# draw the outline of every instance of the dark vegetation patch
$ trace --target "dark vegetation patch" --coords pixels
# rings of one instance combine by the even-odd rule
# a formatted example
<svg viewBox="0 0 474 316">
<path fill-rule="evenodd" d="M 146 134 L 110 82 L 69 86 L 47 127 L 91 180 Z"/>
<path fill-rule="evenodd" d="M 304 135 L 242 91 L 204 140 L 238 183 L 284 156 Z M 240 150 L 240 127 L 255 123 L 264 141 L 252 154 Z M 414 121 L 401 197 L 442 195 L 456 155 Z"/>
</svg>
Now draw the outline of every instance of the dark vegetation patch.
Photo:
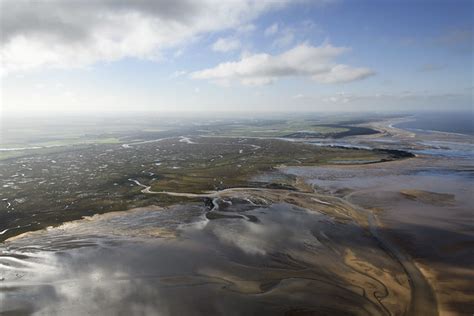
<svg viewBox="0 0 474 316">
<path fill-rule="evenodd" d="M 337 129 L 345 129 L 344 131 L 334 132 L 329 132 L 323 133 L 307 131 L 288 134 L 282 137 L 289 138 L 332 138 L 336 139 L 350 136 L 371 135 L 381 133 L 374 129 L 366 127 L 352 126 L 348 125 L 336 124 L 320 124 L 314 126 L 323 127 Z"/>
</svg>

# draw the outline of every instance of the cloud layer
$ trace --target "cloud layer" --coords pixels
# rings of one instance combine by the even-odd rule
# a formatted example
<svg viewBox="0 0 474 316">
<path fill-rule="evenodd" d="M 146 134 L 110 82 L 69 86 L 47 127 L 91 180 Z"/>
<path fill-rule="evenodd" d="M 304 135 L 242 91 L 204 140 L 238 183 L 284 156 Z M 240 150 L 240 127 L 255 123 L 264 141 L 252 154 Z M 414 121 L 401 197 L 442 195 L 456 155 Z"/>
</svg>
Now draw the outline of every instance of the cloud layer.
<svg viewBox="0 0 474 316">
<path fill-rule="evenodd" d="M 235 38 L 220 38 L 212 45 L 212 49 L 215 51 L 222 52 L 226 52 L 238 49 L 240 48 L 241 44 L 239 40 Z"/>
<path fill-rule="evenodd" d="M 337 64 L 334 60 L 336 57 L 350 50 L 345 47 L 336 47 L 329 44 L 324 44 L 315 47 L 308 44 L 301 44 L 278 55 L 272 55 L 263 53 L 244 56 L 238 61 L 220 63 L 215 67 L 191 73 L 191 77 L 195 79 L 207 79 L 218 83 L 227 84 L 233 81 L 237 81 L 246 85 L 258 85 L 272 83 L 278 78 L 294 76 L 306 77 L 321 83 L 340 83 L 358 80 L 374 75 L 374 71 L 367 68 L 358 68 L 342 64 Z"/>
<path fill-rule="evenodd" d="M 62 68 L 87 66 L 99 61 L 114 61 L 126 57 L 157 59 L 164 49 L 180 45 L 204 33 L 241 27 L 268 10 L 284 6 L 286 1 L 231 0 L 227 1 L 209 0 L 195 1 L 191 0 L 133 1 L 119 0 L 65 1 L 3 0 L 0 4 L 2 13 L 1 20 L 0 52 L 2 59 L 2 71 L 7 72 L 44 67 L 58 67 Z"/>
</svg>

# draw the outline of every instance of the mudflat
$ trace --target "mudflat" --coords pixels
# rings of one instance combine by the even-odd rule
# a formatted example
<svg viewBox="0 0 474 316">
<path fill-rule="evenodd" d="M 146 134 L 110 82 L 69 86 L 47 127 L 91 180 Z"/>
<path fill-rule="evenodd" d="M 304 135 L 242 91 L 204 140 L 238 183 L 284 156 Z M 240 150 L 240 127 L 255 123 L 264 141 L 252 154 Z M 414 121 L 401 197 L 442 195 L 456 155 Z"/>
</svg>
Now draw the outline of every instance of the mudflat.
<svg viewBox="0 0 474 316">
<path fill-rule="evenodd" d="M 146 314 L 157 313 L 165 315 L 187 314 L 330 315 L 461 315 L 472 309 L 472 203 L 472 163 L 468 158 L 473 143 L 459 136 L 420 135 L 394 128 L 389 120 L 363 123 L 360 127 L 379 131 L 339 139 L 333 144 L 331 139 L 226 136 L 178 134 L 160 138 L 148 136 L 117 144 L 98 144 L 25 154 L 15 159 L 4 159 L 1 164 L 7 198 L 1 199 L 5 203 L 0 262 L 0 290 L 1 312 L 17 314 Z M 46 194 L 54 199 L 38 198 Z"/>
</svg>

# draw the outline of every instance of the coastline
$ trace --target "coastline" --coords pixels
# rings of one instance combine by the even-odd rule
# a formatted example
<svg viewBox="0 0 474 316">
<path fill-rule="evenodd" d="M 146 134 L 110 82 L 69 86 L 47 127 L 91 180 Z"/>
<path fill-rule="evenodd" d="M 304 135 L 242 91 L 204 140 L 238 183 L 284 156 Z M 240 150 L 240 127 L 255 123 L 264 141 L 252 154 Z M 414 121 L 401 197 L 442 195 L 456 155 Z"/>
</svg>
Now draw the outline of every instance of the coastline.
<svg viewBox="0 0 474 316">
<path fill-rule="evenodd" d="M 139 179 L 128 178 L 143 195 L 162 195 L 181 198 L 178 202 L 165 207 L 151 206 L 96 215 L 79 220 L 65 222 L 61 225 L 19 235 L 10 238 L 0 245 L 17 247 L 44 239 L 80 238 L 79 246 L 83 247 L 83 240 L 100 247 L 102 235 L 118 244 L 132 241 L 137 237 L 146 244 L 161 244 L 170 240 L 182 240 L 182 236 L 194 231 L 194 226 L 199 231 L 212 227 L 220 231 L 229 223 L 243 223 L 252 227 L 273 219 L 270 211 L 261 213 L 252 210 L 283 207 L 287 209 L 300 208 L 315 216 L 324 216 L 325 220 L 331 223 L 330 230 L 325 224 L 315 229 L 320 234 L 315 236 L 318 244 L 328 248 L 319 254 L 320 260 L 337 260 L 331 251 L 338 248 L 339 258 L 343 253 L 344 263 L 332 272 L 337 276 L 350 279 L 357 284 L 362 284 L 370 279 L 377 290 L 358 304 L 367 304 L 376 311 L 403 313 L 399 308 L 407 307 L 405 311 L 412 315 L 426 314 L 443 315 L 469 307 L 469 295 L 464 298 L 461 294 L 468 293 L 463 280 L 470 276 L 464 272 L 453 278 L 450 284 L 442 283 L 441 279 L 452 272 L 445 266 L 455 264 L 447 259 L 441 263 L 436 251 L 430 252 L 431 242 L 426 243 L 426 237 L 436 237 L 436 233 L 430 232 L 426 236 L 422 224 L 444 234 L 452 234 L 456 229 L 441 227 L 439 223 L 452 222 L 452 218 L 444 211 L 448 208 L 459 209 L 462 196 L 457 196 L 452 202 L 442 189 L 453 184 L 437 182 L 436 175 L 423 176 L 418 172 L 428 167 L 436 169 L 457 167 L 451 163 L 456 160 L 426 155 L 417 155 L 413 157 L 384 162 L 363 164 L 324 164 L 313 166 L 277 167 L 278 172 L 295 175 L 291 189 L 279 189 L 248 187 L 236 187 L 196 194 L 183 192 L 155 191 L 149 186 L 141 183 Z M 393 120 L 370 123 L 378 128 L 381 134 L 354 136 L 347 140 L 351 144 L 364 143 L 379 147 L 381 139 L 391 141 L 382 143 L 384 150 L 389 151 L 403 144 L 404 148 L 415 149 L 421 146 L 424 136 L 398 129 L 392 126 Z M 171 210 L 184 210 L 192 208 L 200 215 L 185 226 L 147 227 L 154 222 L 142 219 L 167 214 L 175 223 L 179 213 Z M 131 220 L 139 226 L 121 232 L 117 229 Z M 425 224 L 428 209 L 440 218 Z M 351 243 L 351 238 L 363 238 L 366 249 Z M 389 267 L 390 274 L 375 263 L 382 258 Z M 339 231 L 347 226 L 353 228 L 350 238 Z M 463 242 L 464 234 L 448 238 L 453 242 Z M 347 285 L 346 294 L 351 296 L 358 292 Z M 230 284 L 237 287 L 245 281 L 231 279 Z M 284 288 L 286 277 L 281 279 L 275 289 Z M 300 275 L 301 280 L 307 282 L 315 276 Z M 254 248 L 246 249 L 253 254 L 266 253 Z M 314 254 L 304 254 L 304 260 L 314 260 Z M 451 290 L 456 299 L 446 290 L 453 286 L 460 286 L 457 290 Z M 285 264 L 291 265 L 297 263 L 284 259 Z M 367 248 L 378 254 L 365 254 Z M 254 289 L 262 295 L 268 292 Z M 289 229 L 284 222 L 281 229 Z M 99 229 L 89 236 L 91 229 Z M 354 275 L 344 270 L 349 267 Z M 364 291 L 373 291 L 360 285 Z M 433 187 L 432 183 L 439 183 L 439 187 Z M 340 233 L 329 235 L 332 230 Z M 401 195 L 402 189 L 408 192 Z M 321 268 L 311 267 L 316 271 Z"/>
<path fill-rule="evenodd" d="M 383 235 L 394 243 L 411 257 L 417 268 L 428 282 L 436 295 L 440 315 L 462 314 L 473 308 L 474 295 L 470 295 L 466 282 L 474 276 L 467 267 L 469 260 L 468 254 L 469 242 L 474 243 L 474 235 L 467 233 L 457 233 L 473 213 L 469 210 L 474 201 L 465 188 L 472 186 L 472 180 L 457 173 L 458 168 L 463 171 L 472 162 L 453 156 L 438 156 L 423 154 L 414 158 L 375 165 L 343 166 L 330 166 L 313 168 L 312 174 L 309 167 L 297 174 L 303 175 L 322 192 L 336 195 L 367 210 L 373 214 Z M 436 138 L 440 135 L 461 144 L 466 140 L 470 145 L 472 141 L 469 136 L 444 133 L 425 133 L 421 134 L 400 132 L 388 120 L 385 125 L 374 124 L 385 132 L 398 137 L 402 143 L 410 139 L 414 150 L 428 134 L 428 139 Z M 455 259 L 440 257 L 444 245 L 448 240 L 457 250 Z M 450 172 L 452 179 L 422 170 L 446 170 Z M 413 191 L 406 198 L 399 194 L 404 187 Z M 451 202 L 443 202 L 449 195 L 444 192 L 448 192 L 456 198 Z M 439 240 L 439 245 L 432 240 L 440 235 L 448 236 Z M 444 281 L 450 275 L 450 282 Z M 320 180 L 313 182 L 312 177 Z M 425 191 L 414 190 L 418 188 Z"/>
</svg>

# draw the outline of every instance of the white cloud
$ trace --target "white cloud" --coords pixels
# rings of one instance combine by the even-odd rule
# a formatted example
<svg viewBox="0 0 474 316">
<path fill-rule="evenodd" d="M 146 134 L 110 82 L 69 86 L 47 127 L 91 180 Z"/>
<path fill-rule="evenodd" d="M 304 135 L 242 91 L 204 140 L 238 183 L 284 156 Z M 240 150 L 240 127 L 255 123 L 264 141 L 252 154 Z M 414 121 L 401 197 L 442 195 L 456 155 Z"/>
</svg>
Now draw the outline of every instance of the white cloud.
<svg viewBox="0 0 474 316">
<path fill-rule="evenodd" d="M 291 28 L 284 28 L 280 33 L 279 37 L 277 37 L 273 43 L 273 46 L 276 46 L 281 48 L 290 46 L 294 41 L 295 37 L 294 32 Z"/>
<path fill-rule="evenodd" d="M 357 68 L 346 65 L 334 63 L 334 59 L 338 56 L 350 50 L 345 47 L 336 47 L 329 44 L 323 44 L 317 47 L 306 44 L 300 44 L 289 50 L 278 55 L 272 55 L 264 53 L 243 56 L 239 61 L 226 62 L 219 64 L 215 67 L 191 73 L 191 77 L 195 79 L 206 79 L 214 82 L 225 83 L 232 81 L 237 81 L 246 85 L 258 85 L 267 84 L 283 77 L 297 76 L 310 78 L 321 83 L 336 83 L 353 81 L 365 78 L 374 74 L 373 70 L 366 68 Z"/>
<path fill-rule="evenodd" d="M 237 27 L 237 31 L 241 33 L 253 32 L 256 28 L 256 26 L 254 24 L 250 23 L 248 24 Z"/>
<path fill-rule="evenodd" d="M 235 38 L 220 38 L 212 45 L 212 49 L 215 51 L 222 52 L 226 52 L 235 50 L 240 48 L 241 44 L 239 40 Z"/>
<path fill-rule="evenodd" d="M 327 73 L 318 73 L 312 76 L 312 79 L 321 83 L 338 83 L 349 82 L 366 78 L 375 74 L 373 71 L 367 68 L 356 68 L 346 65 L 341 64 L 333 66 Z"/>
<path fill-rule="evenodd" d="M 173 55 L 176 59 L 177 58 L 181 56 L 184 52 L 184 50 L 182 49 L 178 49 L 178 51 L 177 49 Z"/>
<path fill-rule="evenodd" d="M 307 38 L 323 32 L 321 28 L 316 24 L 312 21 L 308 20 L 304 20 L 289 26 L 287 26 L 280 24 L 275 23 L 265 29 L 264 34 L 267 37 L 273 37 L 274 39 L 272 44 L 274 47 L 283 48 L 288 47 L 292 44 L 297 40 L 301 41 Z"/>
<path fill-rule="evenodd" d="M 156 60 L 160 58 L 163 49 L 178 47 L 204 33 L 248 26 L 250 22 L 266 11 L 284 6 L 287 0 L 277 1 L 247 0 L 237 1 L 203 0 L 198 2 L 189 0 L 161 1 L 111 1 L 107 0 L 81 1 L 52 0 L 48 1 L 4 0 L 0 2 L 0 10 L 9 14 L 2 14 L 0 25 L 2 32 L 0 39 L 1 72 L 11 72 L 46 67 L 64 68 L 88 66 L 101 61 L 114 61 L 127 57 Z"/>
<path fill-rule="evenodd" d="M 278 31 L 278 25 L 279 24 L 275 23 L 265 29 L 264 31 L 264 35 L 267 36 L 275 35 Z"/>
</svg>

